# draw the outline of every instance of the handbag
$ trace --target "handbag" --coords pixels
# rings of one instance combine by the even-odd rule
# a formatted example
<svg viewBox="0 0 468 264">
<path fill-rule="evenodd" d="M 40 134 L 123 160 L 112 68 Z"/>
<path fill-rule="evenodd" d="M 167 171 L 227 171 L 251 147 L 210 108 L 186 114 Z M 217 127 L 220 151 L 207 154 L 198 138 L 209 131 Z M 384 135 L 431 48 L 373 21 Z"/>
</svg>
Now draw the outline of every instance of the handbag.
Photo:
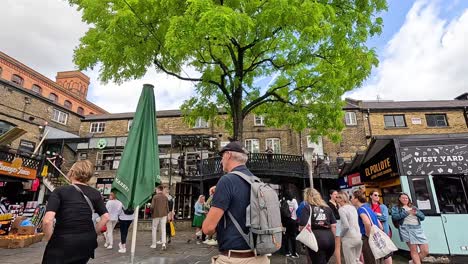
<svg viewBox="0 0 468 264">
<path fill-rule="evenodd" d="M 371 228 L 369 236 L 369 245 L 373 254 L 375 259 L 380 259 L 390 254 L 390 253 L 398 250 L 393 242 L 386 233 L 377 226 L 373 224 L 372 219 L 366 208 L 363 208 L 368 216 L 371 223 Z"/>
<path fill-rule="evenodd" d="M 296 240 L 300 241 L 302 243 L 312 250 L 316 252 L 318 251 L 318 244 L 315 236 L 312 230 L 311 219 L 311 218 L 313 211 L 311 206 L 309 204 L 310 209 L 310 213 L 308 221 L 306 226 L 304 227 L 296 238 Z"/>
<path fill-rule="evenodd" d="M 171 221 L 169 222 L 170 226 L 170 233 L 171 237 L 174 237 L 176 234 L 175 226 L 173 221 Z"/>
</svg>

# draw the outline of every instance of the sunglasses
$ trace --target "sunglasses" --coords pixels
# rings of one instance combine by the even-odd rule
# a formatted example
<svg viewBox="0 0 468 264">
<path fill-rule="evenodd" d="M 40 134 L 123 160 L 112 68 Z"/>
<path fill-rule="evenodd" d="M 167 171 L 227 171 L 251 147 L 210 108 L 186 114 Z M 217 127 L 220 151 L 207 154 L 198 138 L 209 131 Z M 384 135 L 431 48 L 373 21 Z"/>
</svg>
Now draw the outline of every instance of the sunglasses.
<svg viewBox="0 0 468 264">
<path fill-rule="evenodd" d="M 372 196 L 380 197 L 382 196 L 378 194 L 373 194 Z"/>
</svg>

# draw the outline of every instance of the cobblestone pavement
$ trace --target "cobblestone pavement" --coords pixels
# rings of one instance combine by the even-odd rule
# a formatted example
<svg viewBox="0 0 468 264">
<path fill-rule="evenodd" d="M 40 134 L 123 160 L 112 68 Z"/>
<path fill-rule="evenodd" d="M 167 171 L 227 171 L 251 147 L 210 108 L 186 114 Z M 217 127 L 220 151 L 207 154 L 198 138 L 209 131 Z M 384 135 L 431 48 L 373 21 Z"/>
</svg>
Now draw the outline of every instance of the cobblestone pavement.
<svg viewBox="0 0 468 264">
<path fill-rule="evenodd" d="M 151 232 L 146 231 L 142 231 L 137 234 L 137 242 L 134 263 L 163 264 L 206 264 L 210 263 L 211 256 L 218 254 L 217 247 L 203 244 L 187 243 L 192 233 L 188 232 L 178 232 L 176 236 L 168 246 L 166 251 L 162 251 L 159 244 L 157 249 L 150 249 L 151 239 Z M 16 249 L 0 249 L 0 263 L 5 264 L 32 264 L 41 263 L 42 256 L 46 243 L 41 241 L 26 248 Z M 114 248 L 111 250 L 103 248 L 104 238 L 100 236 L 98 240 L 99 242 L 99 248 L 95 251 L 96 258 L 88 263 L 131 263 L 130 258 L 130 241 L 127 241 L 127 254 L 117 253 L 120 234 L 117 229 L 114 234 Z M 274 254 L 271 259 L 271 264 L 293 264 L 306 263 L 306 259 L 304 255 L 297 259 L 288 258 L 280 254 Z M 408 263 L 408 260 L 398 256 L 394 260 L 394 264 L 399 264 Z M 334 260 L 329 263 L 333 264 Z"/>
</svg>

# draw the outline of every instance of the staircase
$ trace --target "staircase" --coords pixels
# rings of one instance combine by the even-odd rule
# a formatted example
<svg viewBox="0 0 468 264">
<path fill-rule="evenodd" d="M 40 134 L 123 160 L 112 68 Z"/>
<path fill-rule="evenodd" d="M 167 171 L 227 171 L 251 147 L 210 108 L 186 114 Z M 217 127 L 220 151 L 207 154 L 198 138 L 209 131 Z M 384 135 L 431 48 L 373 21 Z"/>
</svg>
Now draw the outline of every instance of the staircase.
<svg viewBox="0 0 468 264">
<path fill-rule="evenodd" d="M 46 159 L 47 164 L 49 167 L 51 172 L 48 172 L 47 177 L 43 177 L 43 182 L 44 184 L 50 192 L 53 192 L 55 188 L 71 184 L 69 180 L 66 176 L 60 169 L 56 167 L 54 163 L 48 159 Z"/>
</svg>

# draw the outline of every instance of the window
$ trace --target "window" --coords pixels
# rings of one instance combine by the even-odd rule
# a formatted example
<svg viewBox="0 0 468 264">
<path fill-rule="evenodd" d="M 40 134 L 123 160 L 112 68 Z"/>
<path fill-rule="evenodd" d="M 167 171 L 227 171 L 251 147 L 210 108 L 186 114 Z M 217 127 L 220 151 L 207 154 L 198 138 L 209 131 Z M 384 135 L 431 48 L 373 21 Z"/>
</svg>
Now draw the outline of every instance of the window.
<svg viewBox="0 0 468 264">
<path fill-rule="evenodd" d="M 42 89 L 39 85 L 35 84 L 34 84 L 31 89 L 32 91 L 33 92 L 40 95 L 42 94 Z"/>
<path fill-rule="evenodd" d="M 433 177 L 434 184 L 436 193 L 436 197 L 438 201 L 441 213 L 446 214 L 468 214 L 468 204 L 467 197 L 465 191 L 467 186 L 466 183 L 466 176 L 458 175 L 451 175 L 449 176 L 440 175 Z"/>
<path fill-rule="evenodd" d="M 96 157 L 96 170 L 114 170 L 118 169 L 123 151 L 120 149 L 116 149 L 118 150 L 105 150 L 97 152 Z"/>
<path fill-rule="evenodd" d="M 246 139 L 245 142 L 245 146 L 247 150 L 251 153 L 259 153 L 260 151 L 260 147 L 259 140 L 257 139 Z"/>
<path fill-rule="evenodd" d="M 77 109 L 77 113 L 81 115 L 84 115 L 84 109 L 82 107 L 78 107 Z"/>
<path fill-rule="evenodd" d="M 65 100 L 64 103 L 64 107 L 68 109 L 72 109 L 72 104 L 69 100 Z"/>
<path fill-rule="evenodd" d="M 429 127 L 444 127 L 448 126 L 447 119 L 445 114 L 426 114 L 426 119 L 428 128 Z"/>
<path fill-rule="evenodd" d="M 433 197 L 429 181 L 429 177 L 425 176 L 408 176 L 411 193 L 411 197 L 413 204 L 423 211 L 426 214 L 433 214 L 436 212 L 434 202 L 432 198 Z"/>
<path fill-rule="evenodd" d="M 198 117 L 195 122 L 194 128 L 206 128 L 208 127 L 208 123 L 204 118 L 200 117 Z"/>
<path fill-rule="evenodd" d="M 68 114 L 57 109 L 54 109 L 53 111 L 53 115 L 52 120 L 59 123 L 66 125 L 67 124 Z"/>
<path fill-rule="evenodd" d="M 56 94 L 52 93 L 50 93 L 48 98 L 52 101 L 55 102 L 59 101 L 58 100 L 58 96 Z"/>
<path fill-rule="evenodd" d="M 0 121 L 0 135 L 2 135 L 7 132 L 14 127 L 15 127 L 15 126 L 9 123 L 4 121 Z"/>
<path fill-rule="evenodd" d="M 90 132 L 93 133 L 103 133 L 105 130 L 105 122 L 94 122 L 96 123 L 91 123 Z"/>
<path fill-rule="evenodd" d="M 14 83 L 18 84 L 18 85 L 22 86 L 24 81 L 23 78 L 18 75 L 14 74 L 13 73 L 11 81 Z"/>
<path fill-rule="evenodd" d="M 130 131 L 131 128 L 133 123 L 133 120 L 128 120 L 128 130 L 126 131 Z"/>
<path fill-rule="evenodd" d="M 254 125 L 257 126 L 262 126 L 266 125 L 264 123 L 265 119 L 264 116 L 260 115 L 254 115 Z"/>
<path fill-rule="evenodd" d="M 281 146 L 280 139 L 278 138 L 267 138 L 266 141 L 266 145 L 267 149 L 269 146 L 273 151 L 273 153 L 277 153 L 275 154 L 281 153 Z"/>
<path fill-rule="evenodd" d="M 406 127 L 405 116 L 403 115 L 384 115 L 384 119 L 385 127 L 387 128 L 402 127 Z"/>
<path fill-rule="evenodd" d="M 348 126 L 353 126 L 357 125 L 356 113 L 354 112 L 346 112 L 345 115 L 345 124 Z"/>
<path fill-rule="evenodd" d="M 311 140 L 311 136 L 307 136 L 307 148 L 309 148 L 313 149 L 313 154 L 323 157 L 324 155 L 323 141 L 321 136 L 319 136 L 315 142 Z"/>
</svg>

